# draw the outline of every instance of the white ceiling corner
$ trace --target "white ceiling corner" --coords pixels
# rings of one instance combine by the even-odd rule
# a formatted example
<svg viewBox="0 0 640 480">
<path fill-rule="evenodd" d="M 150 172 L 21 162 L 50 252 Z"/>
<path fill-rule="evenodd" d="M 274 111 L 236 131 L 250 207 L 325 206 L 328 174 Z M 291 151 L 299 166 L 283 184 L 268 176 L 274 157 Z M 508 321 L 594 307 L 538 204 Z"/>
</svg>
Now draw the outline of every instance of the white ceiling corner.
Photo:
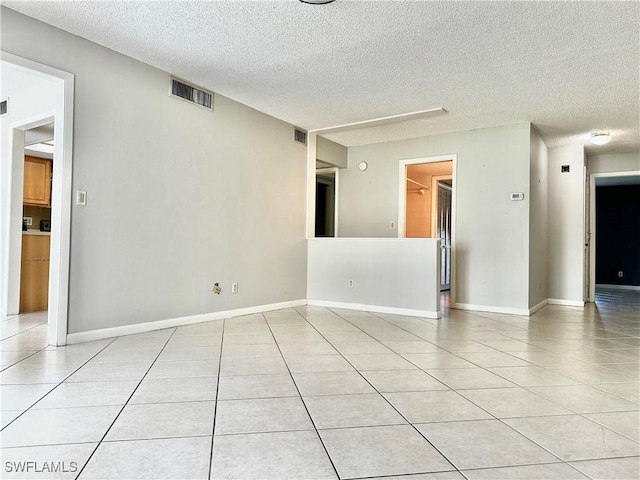
<svg viewBox="0 0 640 480">
<path fill-rule="evenodd" d="M 292 1 L 75 2 L 20 1 L 4 0 L 3 5 L 142 61 L 286 121 L 310 130 L 444 106 L 446 115 L 325 135 L 331 139 L 348 146 L 531 121 L 549 147 L 583 143 L 591 154 L 628 151 L 640 147 L 640 2 L 416 2 L 339 0 L 327 5 L 310 5 Z M 605 148 L 589 145 L 589 132 L 602 129 L 611 131 L 613 139 Z"/>
</svg>

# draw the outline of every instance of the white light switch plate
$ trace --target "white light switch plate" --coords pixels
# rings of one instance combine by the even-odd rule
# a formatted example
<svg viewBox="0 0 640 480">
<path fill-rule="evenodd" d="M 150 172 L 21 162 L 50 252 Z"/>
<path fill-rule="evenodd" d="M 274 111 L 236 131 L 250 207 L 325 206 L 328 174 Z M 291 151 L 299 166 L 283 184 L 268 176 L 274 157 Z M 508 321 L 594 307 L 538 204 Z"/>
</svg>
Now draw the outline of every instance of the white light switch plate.
<svg viewBox="0 0 640 480">
<path fill-rule="evenodd" d="M 86 206 L 87 199 L 87 195 L 86 191 L 78 190 L 76 190 L 76 205 L 79 205 Z"/>
</svg>

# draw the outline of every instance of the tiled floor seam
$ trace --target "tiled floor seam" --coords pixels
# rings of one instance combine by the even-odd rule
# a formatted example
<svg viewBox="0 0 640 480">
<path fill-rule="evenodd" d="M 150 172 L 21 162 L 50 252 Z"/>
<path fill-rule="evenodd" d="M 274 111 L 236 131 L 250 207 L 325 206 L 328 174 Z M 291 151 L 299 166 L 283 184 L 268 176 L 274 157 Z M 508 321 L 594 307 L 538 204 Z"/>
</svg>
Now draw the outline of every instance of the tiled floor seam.
<svg viewBox="0 0 640 480">
<path fill-rule="evenodd" d="M 3 366 L 5 367 L 0 368 L 0 372 L 1 372 L 11 367 L 12 367 L 36 354 L 46 350 L 49 346 L 47 345 L 38 350 L 37 350 L 23 358 L 9 365 Z"/>
<path fill-rule="evenodd" d="M 28 411 L 35 405 L 42 400 L 61 385 L 69 378 L 77 372 L 82 368 L 89 362 L 115 341 L 115 337 L 112 341 L 107 344 L 101 349 L 88 359 L 77 368 L 59 382 L 58 381 L 56 386 L 33 403 L 27 408 L 19 415 L 1 429 L 0 431 L 3 431 Z M 44 347 L 41 351 L 46 349 L 48 347 Z M 53 382 L 42 382 L 45 383 L 55 383 Z"/>
<path fill-rule="evenodd" d="M 319 440 L 324 450 L 337 478 L 341 479 L 337 469 L 321 436 L 314 420 L 310 413 L 293 375 L 285 358 L 280 347 L 280 345 L 277 341 L 270 324 L 263 313 L 262 315 L 267 325 L 284 363 L 291 379 L 298 393 L 298 395 L 302 403 L 314 429 L 315 433 Z"/>
<path fill-rule="evenodd" d="M 460 356 L 457 353 L 442 347 L 432 342 L 416 333 L 410 331 L 404 328 L 390 322 L 384 318 L 381 317 L 372 312 L 368 312 L 374 317 L 384 321 L 396 327 L 421 339 L 422 340 L 427 342 L 437 347 L 442 349 L 455 356 L 476 366 L 476 367 L 485 369 L 488 368 L 495 368 L 493 367 L 483 367 L 477 364 L 472 361 Z M 532 363 L 519 358 L 512 355 L 508 352 L 504 352 L 488 345 L 483 344 L 480 340 L 476 342 L 493 350 L 498 353 L 500 353 L 508 355 L 516 359 L 527 362 L 528 363 Z M 407 360 L 408 361 L 410 361 L 403 356 L 403 355 L 395 351 L 389 347 L 386 347 L 391 349 L 395 353 L 401 356 Z M 415 318 L 420 321 L 420 317 L 413 317 L 411 318 Z M 505 338 L 511 338 L 506 336 L 505 336 Z M 466 353 L 464 352 L 457 352 L 460 353 Z M 486 317 L 481 317 L 484 318 L 488 318 Z M 473 353 L 471 352 L 466 352 L 469 353 Z M 475 316 L 479 316 L 481 315 L 477 315 Z M 348 321 L 347 319 L 344 320 Z M 502 335 L 501 333 L 498 334 Z M 378 341 L 377 338 L 376 341 Z M 465 367 L 460 367 L 463 368 Z"/>
<path fill-rule="evenodd" d="M 22 334 L 27 332 L 35 328 L 39 327 L 43 325 L 47 325 L 49 323 L 46 321 L 43 322 L 25 329 L 19 332 L 4 338 L 1 338 L 0 341 L 5 341 Z"/>
<path fill-rule="evenodd" d="M 543 462 L 539 463 L 522 465 L 517 466 L 533 466 L 554 465 L 561 465 L 563 464 L 568 466 L 581 473 L 574 467 L 567 462 L 563 461 L 557 462 Z M 479 471 L 488 470 L 492 470 L 498 468 L 508 468 L 509 466 L 504 467 L 494 467 L 472 468 L 467 468 L 459 472 L 461 473 Z M 626 456 L 621 458 L 627 458 Z M 584 472 L 583 475 L 587 475 Z M 465 478 L 467 478 L 466 476 L 465 474 Z"/>
<path fill-rule="evenodd" d="M 401 413 L 380 391 L 363 376 L 361 372 L 355 368 L 351 362 L 341 353 L 339 352 L 343 359 L 352 366 L 357 373 L 371 386 L 376 393 L 381 396 L 383 400 L 401 416 L 405 421 L 409 425 L 423 438 L 436 450 L 450 465 L 457 469 L 454 463 L 439 449 L 434 445 Z M 372 338 L 368 333 L 359 328 L 359 327 L 338 314 L 332 311 L 332 313 Z M 312 327 L 331 345 L 335 347 L 316 327 L 311 324 Z M 374 340 L 380 343 L 382 343 L 375 339 Z M 305 319 L 304 315 L 300 314 Z"/>
<path fill-rule="evenodd" d="M 216 391 L 214 405 L 214 409 L 213 422 L 211 434 L 211 444 L 209 454 L 208 470 L 208 474 L 207 479 L 211 479 L 213 461 L 214 447 L 214 442 L 216 423 L 217 412 L 219 391 L 220 389 L 220 382 L 222 362 L 222 355 L 224 344 L 224 333 L 226 320 L 224 318 L 222 321 L 222 330 L 220 342 L 220 351 L 218 361 L 218 372 L 216 380 Z"/>
<path fill-rule="evenodd" d="M 536 445 L 556 458 L 561 462 L 563 462 L 564 461 L 552 452 L 524 434 L 518 431 L 517 430 L 506 423 L 500 418 L 499 418 L 487 411 L 479 405 L 474 402 L 470 399 L 462 395 L 465 399 L 484 411 L 492 417 L 508 427 L 516 433 L 522 436 Z M 333 313 L 357 328 L 359 328 L 359 327 L 337 313 L 335 312 L 331 312 Z M 516 387 L 519 388 L 523 388 L 530 393 L 532 393 L 541 398 L 545 400 L 549 401 L 551 401 L 547 399 L 536 393 L 531 391 L 528 389 L 524 387 Z M 450 462 L 448 463 L 450 463 L 455 466 L 456 465 L 439 451 L 433 444 L 432 446 L 437 449 L 440 454 Z M 530 415 L 532 416 L 518 417 L 508 417 L 511 418 L 533 418 L 537 417 L 534 415 Z M 429 441 L 426 437 L 426 436 L 421 433 L 417 428 L 416 430 L 428 441 Z M 381 394 L 372 384 L 371 386 L 380 394 Z M 398 411 L 398 412 L 402 417 L 406 419 L 402 413 Z M 444 422 L 426 422 L 429 423 L 446 423 Z M 578 415 L 582 417 L 583 416 L 579 414 L 575 412 L 574 411 L 574 415 Z M 611 429 L 612 428 L 606 428 L 609 430 L 613 431 L 614 433 L 618 433 Z M 456 392 L 457 394 L 457 389 L 451 389 L 451 390 Z M 551 402 L 557 405 L 562 406 L 555 402 Z M 399 354 L 389 347 L 387 348 L 389 348 L 397 354 Z M 388 401 L 384 395 L 382 395 L 384 399 Z M 563 414 L 565 415 L 564 416 L 568 415 L 572 415 L 573 414 Z M 359 330 L 363 331 L 363 332 L 368 334 L 369 333 L 365 332 L 361 329 Z M 484 369 L 484 367 L 477 366 L 480 368 Z M 414 424 L 409 423 L 414 427 L 415 428 Z M 563 415 L 553 415 L 556 416 L 563 416 Z M 345 359 L 348 363 L 348 359 L 345 358 Z M 378 340 L 374 338 L 375 341 L 379 341 Z M 573 410 L 569 409 L 567 410 L 569 410 L 573 412 Z M 394 406 L 389 403 L 392 407 Z M 356 369 L 356 371 L 361 372 Z M 586 419 L 590 421 L 592 420 L 588 419 Z M 418 367 L 421 371 L 420 367 Z M 625 438 L 629 438 L 627 437 L 625 436 Z M 375 316 L 378 318 L 380 317 Z M 412 363 L 413 365 L 413 362 L 409 362 Z M 397 327 L 400 328 L 402 327 Z M 412 332 L 407 332 L 410 333 Z M 468 389 L 471 390 L 473 389 Z"/>
<path fill-rule="evenodd" d="M 96 445 L 96 446 L 86 460 L 83 466 L 79 470 L 75 480 L 79 479 L 86 467 L 89 463 L 102 443 L 104 442 L 107 435 L 120 416 L 139 387 L 144 380 L 146 376 L 157 361 L 158 357 L 160 356 L 175 333 L 176 329 L 175 327 L 165 342 L 162 348 L 158 353 L 155 358 L 142 377 L 138 382 L 136 386 L 120 409 L 117 414 Z M 110 342 L 107 346 L 112 344 L 114 342 Z"/>
</svg>

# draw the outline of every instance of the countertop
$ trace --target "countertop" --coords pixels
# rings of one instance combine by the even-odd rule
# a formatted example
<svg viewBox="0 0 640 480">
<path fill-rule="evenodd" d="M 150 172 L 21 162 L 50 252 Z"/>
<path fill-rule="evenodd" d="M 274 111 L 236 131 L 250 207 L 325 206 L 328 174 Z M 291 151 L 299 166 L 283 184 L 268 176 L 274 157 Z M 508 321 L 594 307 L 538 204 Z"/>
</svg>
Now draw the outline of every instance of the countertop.
<svg viewBox="0 0 640 480">
<path fill-rule="evenodd" d="M 30 229 L 26 231 L 22 231 L 22 234 L 25 235 L 39 235 L 50 236 L 51 232 L 45 232 L 33 229 Z"/>
</svg>

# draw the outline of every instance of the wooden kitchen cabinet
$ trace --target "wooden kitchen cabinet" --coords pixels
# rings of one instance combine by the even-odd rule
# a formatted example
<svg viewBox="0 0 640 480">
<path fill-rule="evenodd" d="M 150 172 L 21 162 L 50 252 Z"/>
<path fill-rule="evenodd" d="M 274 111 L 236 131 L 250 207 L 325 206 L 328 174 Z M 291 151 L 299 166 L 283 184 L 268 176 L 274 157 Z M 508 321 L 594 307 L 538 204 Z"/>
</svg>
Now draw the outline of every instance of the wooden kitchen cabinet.
<svg viewBox="0 0 640 480">
<path fill-rule="evenodd" d="M 21 269 L 20 290 L 20 313 L 23 313 L 47 310 L 48 306 L 48 290 L 50 255 L 50 235 L 26 234 L 22 234 L 22 241 Z"/>
<path fill-rule="evenodd" d="M 52 161 L 47 159 L 25 156 L 24 171 L 23 205 L 51 206 L 51 183 Z"/>
</svg>

